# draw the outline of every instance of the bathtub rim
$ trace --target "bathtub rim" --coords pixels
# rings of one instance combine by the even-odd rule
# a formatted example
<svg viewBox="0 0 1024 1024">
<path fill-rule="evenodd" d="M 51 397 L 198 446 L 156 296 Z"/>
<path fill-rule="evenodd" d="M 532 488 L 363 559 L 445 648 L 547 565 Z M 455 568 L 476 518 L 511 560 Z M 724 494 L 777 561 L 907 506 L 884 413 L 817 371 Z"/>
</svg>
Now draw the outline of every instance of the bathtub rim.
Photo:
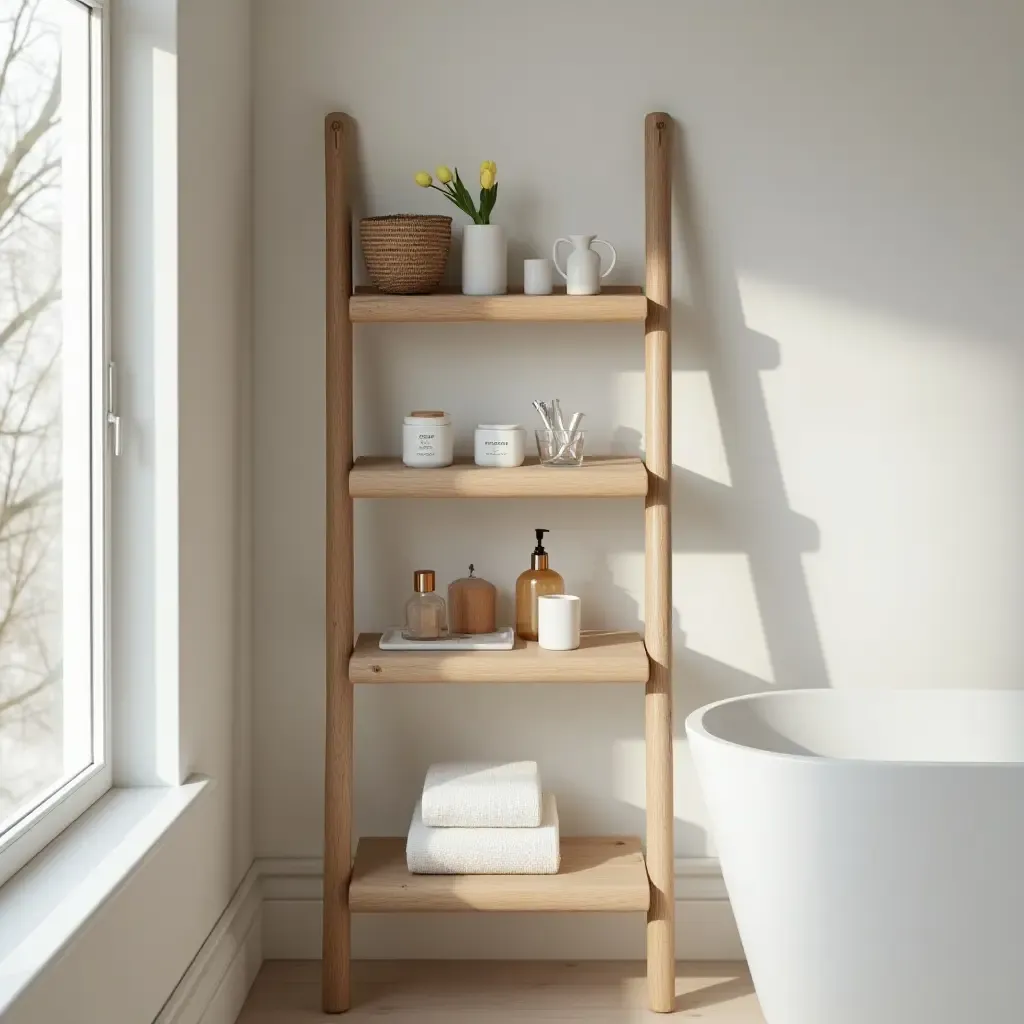
<svg viewBox="0 0 1024 1024">
<path fill-rule="evenodd" d="M 826 755 L 804 754 L 775 751 L 730 740 L 708 730 L 704 725 L 705 716 L 722 707 L 738 703 L 750 703 L 790 696 L 817 694 L 838 694 L 856 692 L 828 687 L 808 687 L 764 691 L 727 698 L 712 702 L 692 711 L 684 720 L 684 730 L 688 741 L 694 735 L 714 745 L 755 756 L 800 764 L 829 765 L 838 766 L 847 765 L 924 768 L 946 767 L 953 768 L 986 767 L 1009 767 L 1024 768 L 1024 760 L 918 760 L 857 757 L 834 757 Z M 905 687 L 891 689 L 883 692 L 893 692 L 927 694 L 942 693 L 974 694 L 993 693 L 1016 693 L 1024 702 L 1024 691 L 1008 688 L 929 687 L 925 688 Z M 876 693 L 881 691 L 868 690 L 860 692 Z"/>
</svg>

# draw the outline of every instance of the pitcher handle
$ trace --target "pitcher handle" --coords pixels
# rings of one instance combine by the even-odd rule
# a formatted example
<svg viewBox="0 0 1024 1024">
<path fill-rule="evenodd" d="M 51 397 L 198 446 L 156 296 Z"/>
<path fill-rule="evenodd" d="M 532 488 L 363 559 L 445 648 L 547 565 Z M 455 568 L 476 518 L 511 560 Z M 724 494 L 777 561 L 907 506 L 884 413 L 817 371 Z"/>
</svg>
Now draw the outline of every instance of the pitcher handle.
<svg viewBox="0 0 1024 1024">
<path fill-rule="evenodd" d="M 611 262 L 607 269 L 599 275 L 601 279 L 607 277 L 612 271 L 615 265 L 617 259 L 617 255 L 615 250 L 611 243 L 599 238 L 595 238 L 591 245 L 602 244 L 608 247 L 611 253 Z"/>
<path fill-rule="evenodd" d="M 559 237 L 554 243 L 552 250 L 552 261 L 555 268 L 562 277 L 567 281 L 567 272 L 561 268 L 558 263 L 558 245 L 563 242 L 571 247 L 572 243 L 567 237 Z"/>
</svg>

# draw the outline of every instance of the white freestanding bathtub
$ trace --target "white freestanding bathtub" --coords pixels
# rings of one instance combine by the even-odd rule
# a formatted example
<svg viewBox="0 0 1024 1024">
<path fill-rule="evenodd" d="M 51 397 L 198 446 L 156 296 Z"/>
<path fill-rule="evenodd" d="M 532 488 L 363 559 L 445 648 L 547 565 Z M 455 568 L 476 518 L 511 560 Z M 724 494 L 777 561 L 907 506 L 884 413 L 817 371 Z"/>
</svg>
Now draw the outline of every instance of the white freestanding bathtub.
<svg viewBox="0 0 1024 1024">
<path fill-rule="evenodd" d="M 806 690 L 767 693 L 715 703 L 692 714 L 685 725 L 709 811 L 727 888 L 767 1024 L 1024 1024 L 1024 691 Z"/>
</svg>

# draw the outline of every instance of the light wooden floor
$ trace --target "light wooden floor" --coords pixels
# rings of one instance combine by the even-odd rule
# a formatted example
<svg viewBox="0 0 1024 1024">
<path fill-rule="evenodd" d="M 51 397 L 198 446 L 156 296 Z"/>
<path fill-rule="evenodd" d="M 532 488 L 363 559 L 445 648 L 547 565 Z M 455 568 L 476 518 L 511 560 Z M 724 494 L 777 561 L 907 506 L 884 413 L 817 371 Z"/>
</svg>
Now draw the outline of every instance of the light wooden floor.
<svg viewBox="0 0 1024 1024">
<path fill-rule="evenodd" d="M 646 1011 L 646 987 L 643 963 L 578 962 L 408 961 L 364 961 L 353 964 L 353 1008 L 340 1018 L 320 1013 L 320 961 L 269 961 L 262 966 L 237 1024 L 349 1024 L 386 1019 L 392 1024 L 548 1024 L 565 1021 L 585 1021 L 591 1024 L 702 1019 L 707 1024 L 764 1024 L 745 965 L 702 963 L 680 964 L 677 971 L 677 1012 L 669 1017 Z"/>
</svg>

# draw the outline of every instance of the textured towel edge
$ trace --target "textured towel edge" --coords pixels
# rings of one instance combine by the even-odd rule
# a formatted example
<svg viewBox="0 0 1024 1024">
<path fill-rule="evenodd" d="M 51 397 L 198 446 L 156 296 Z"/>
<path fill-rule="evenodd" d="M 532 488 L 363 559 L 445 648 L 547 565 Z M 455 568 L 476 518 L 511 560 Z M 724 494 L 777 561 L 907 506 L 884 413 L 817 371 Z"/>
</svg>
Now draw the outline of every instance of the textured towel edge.
<svg viewBox="0 0 1024 1024">
<path fill-rule="evenodd" d="M 431 828 L 537 828 L 542 826 L 544 814 L 544 794 L 537 762 L 533 760 L 495 761 L 438 762 L 430 765 L 425 776 L 420 799 L 423 824 Z M 512 814 L 495 813 L 495 806 L 484 803 L 462 807 L 446 806 L 446 801 L 437 793 L 458 784 L 456 779 L 442 777 L 447 773 L 458 772 L 467 776 L 477 772 L 523 765 L 525 778 L 513 781 L 497 780 L 493 783 L 494 788 L 520 792 L 524 799 L 507 801 L 515 806 Z"/>
<path fill-rule="evenodd" d="M 506 864 L 500 869 L 455 870 L 443 862 L 443 858 L 435 860 L 431 858 L 441 856 L 424 847 L 413 853 L 412 842 L 414 832 L 421 829 L 430 832 L 432 827 L 423 824 L 420 801 L 416 805 L 406 842 L 406 867 L 410 874 L 455 877 L 473 875 L 532 875 L 545 876 L 556 875 L 560 872 L 561 858 L 560 824 L 558 819 L 557 804 L 553 794 L 545 794 L 543 803 L 544 813 L 540 829 L 554 831 L 554 846 L 553 857 L 544 856 L 542 866 L 522 869 L 510 869 Z M 439 832 L 452 833 L 471 830 L 435 829 Z M 506 829 L 511 833 L 525 833 L 532 830 Z M 481 829 L 485 832 L 495 830 Z"/>
</svg>

